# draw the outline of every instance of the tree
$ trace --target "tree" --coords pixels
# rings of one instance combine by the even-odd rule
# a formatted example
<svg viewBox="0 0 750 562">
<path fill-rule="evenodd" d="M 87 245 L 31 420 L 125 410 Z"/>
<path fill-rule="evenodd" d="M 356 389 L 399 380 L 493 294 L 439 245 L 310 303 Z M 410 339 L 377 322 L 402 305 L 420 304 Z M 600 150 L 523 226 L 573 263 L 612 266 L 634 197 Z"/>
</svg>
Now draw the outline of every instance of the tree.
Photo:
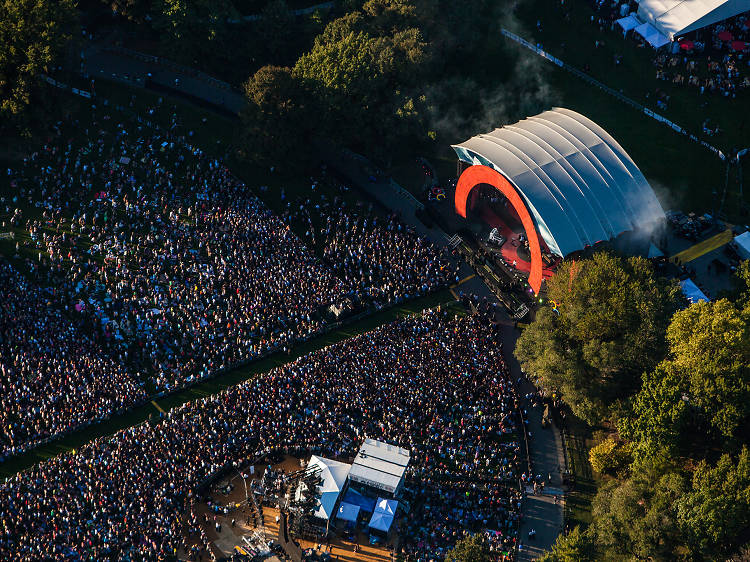
<svg viewBox="0 0 750 562">
<path fill-rule="evenodd" d="M 592 448 L 589 453 L 589 459 L 594 471 L 600 474 L 606 473 L 616 475 L 625 469 L 629 464 L 631 460 L 629 446 L 623 443 L 619 443 L 612 438 L 608 438 Z"/>
<path fill-rule="evenodd" d="M 232 47 L 224 42 L 228 35 L 228 20 L 237 18 L 238 14 L 230 0 L 157 0 L 154 9 L 156 13 L 153 26 L 164 34 L 165 45 L 172 51 L 172 56 L 192 64 L 195 59 L 200 59 L 218 49 L 227 49 Z"/>
<path fill-rule="evenodd" d="M 633 399 L 632 414 L 620 420 L 620 430 L 623 437 L 633 442 L 636 459 L 643 460 L 656 455 L 668 456 L 678 454 L 701 456 L 714 446 L 736 450 L 748 440 L 744 429 L 750 417 L 750 309 L 740 310 L 732 303 L 724 299 L 713 303 L 702 302 L 694 304 L 675 314 L 667 331 L 670 355 L 657 369 L 644 375 L 642 389 Z"/>
<path fill-rule="evenodd" d="M 544 387 L 560 392 L 575 414 L 592 424 L 614 415 L 628 396 L 639 389 L 642 372 L 655 368 L 666 352 L 665 332 L 670 316 L 684 301 L 676 282 L 657 278 L 649 262 L 641 258 L 621 258 L 602 252 L 589 259 L 565 262 L 548 282 L 548 299 L 556 304 L 557 312 L 548 307 L 541 310 L 535 319 L 519 338 L 515 353 L 526 372 L 540 377 Z"/>
<path fill-rule="evenodd" d="M 248 104 L 242 114 L 247 149 L 254 158 L 267 161 L 274 164 L 281 160 L 299 159 L 304 153 L 303 146 L 308 143 L 316 123 L 316 111 L 310 108 L 310 96 L 305 90 L 303 83 L 293 76 L 289 68 L 267 66 L 258 70 L 244 85 L 244 91 Z"/>
<path fill-rule="evenodd" d="M 590 532 L 584 531 L 578 525 L 574 529 L 566 534 L 559 534 L 551 549 L 539 558 L 539 562 L 594 562 L 599 559 L 597 555 L 596 548 Z"/>
<path fill-rule="evenodd" d="M 612 480 L 602 485 L 592 503 L 593 522 L 590 528 L 599 549 L 604 553 L 616 557 L 658 560 L 674 559 L 675 550 L 683 539 L 677 519 L 676 503 L 687 490 L 687 484 L 682 475 L 675 471 L 647 465 L 635 471 L 629 478 L 622 480 Z"/>
<path fill-rule="evenodd" d="M 0 121 L 5 123 L 21 116 L 30 104 L 40 85 L 39 75 L 49 73 L 61 56 L 76 24 L 76 15 L 73 0 L 0 0 Z"/>
<path fill-rule="evenodd" d="M 445 558 L 446 562 L 490 562 L 491 555 L 488 543 L 480 533 L 460 539 L 456 544 L 447 554 Z"/>
<path fill-rule="evenodd" d="M 745 446 L 736 461 L 726 454 L 721 456 L 714 468 L 704 461 L 700 463 L 693 475 L 692 490 L 677 502 L 677 512 L 680 524 L 686 533 L 690 547 L 695 555 L 714 559 L 717 552 L 726 555 L 736 550 L 742 545 L 741 538 L 750 527 L 750 452 Z"/>
</svg>

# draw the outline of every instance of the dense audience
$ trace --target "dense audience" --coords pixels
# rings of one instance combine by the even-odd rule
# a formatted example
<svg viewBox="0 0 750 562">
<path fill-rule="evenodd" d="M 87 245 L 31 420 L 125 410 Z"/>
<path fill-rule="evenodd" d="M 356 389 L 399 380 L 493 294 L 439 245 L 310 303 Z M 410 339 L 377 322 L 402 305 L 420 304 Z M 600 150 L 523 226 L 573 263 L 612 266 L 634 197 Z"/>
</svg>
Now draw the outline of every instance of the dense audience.
<svg viewBox="0 0 750 562">
<path fill-rule="evenodd" d="M 328 228 L 331 250 L 320 249 L 326 260 L 319 259 L 292 230 L 300 225 L 273 214 L 223 163 L 190 144 L 190 135 L 180 135 L 176 114 L 169 132 L 131 119 L 115 120 L 121 114 L 104 107 L 94 108 L 91 122 L 61 121 L 55 125 L 46 143 L 17 169 L 7 169 L 7 179 L 17 196 L 2 202 L 12 226 L 24 226 L 29 239 L 19 235 L 15 256 L 29 272 L 29 295 L 50 290 L 76 329 L 57 329 L 55 349 L 66 362 L 76 361 L 75 369 L 51 364 L 64 375 L 39 375 L 34 384 L 45 384 L 46 398 L 30 399 L 34 391 L 25 377 L 46 361 L 44 344 L 29 349 L 22 359 L 5 341 L 0 342 L 3 372 L 15 365 L 22 373 L 3 374 L 3 403 L 24 403 L 23 408 L 4 412 L 12 422 L 3 429 L 5 451 L 10 453 L 88 420 L 100 419 L 144 396 L 127 371 L 149 382 L 149 390 L 169 391 L 276 350 L 287 350 L 296 342 L 320 332 L 332 316 L 328 309 L 346 300 L 366 309 L 401 301 L 445 285 L 449 278 L 447 264 L 436 248 L 394 219 L 367 218 L 364 225 L 342 234 L 352 216 Z M 35 306 L 33 320 L 40 328 L 59 325 L 54 308 Z M 82 345 L 96 345 L 116 360 L 110 365 L 103 355 L 76 353 Z"/>
<path fill-rule="evenodd" d="M 0 259 L 0 388 L 0 457 L 18 453 L 42 440 L 88 422 L 106 418 L 146 397 L 142 386 L 120 359 L 112 359 L 90 336 L 87 326 L 73 322 L 53 291 L 43 291 L 31 284 L 7 262 Z"/>
<path fill-rule="evenodd" d="M 366 298 L 379 307 L 425 294 L 445 284 L 448 278 L 456 279 L 457 268 L 445 256 L 438 253 L 432 243 L 417 234 L 414 229 L 402 223 L 393 214 L 384 218 L 349 207 L 338 196 L 331 201 L 323 194 L 315 205 L 310 199 L 289 205 L 288 218 L 294 224 L 306 224 L 305 240 L 321 251 L 323 258 L 336 274 L 357 296 Z"/>
<path fill-rule="evenodd" d="M 65 454 L 19 474 L 0 485 L 0 558 L 9 560 L 56 559 L 66 556 L 102 560 L 158 559 L 175 555 L 181 547 L 187 512 L 199 485 L 228 462 L 238 466 L 264 453 L 319 454 L 335 458 L 354 456 L 364 436 L 380 439 L 411 449 L 411 462 L 405 487 L 410 508 L 403 550 L 408 559 L 440 559 L 466 529 L 489 533 L 496 548 L 512 549 L 517 539 L 519 454 L 517 401 L 503 358 L 495 326 L 480 315 L 451 319 L 446 312 L 430 311 L 421 316 L 392 323 L 371 332 L 311 354 L 219 394 L 179 407 L 156 424 L 143 424 L 89 444 L 74 454 Z"/>
</svg>

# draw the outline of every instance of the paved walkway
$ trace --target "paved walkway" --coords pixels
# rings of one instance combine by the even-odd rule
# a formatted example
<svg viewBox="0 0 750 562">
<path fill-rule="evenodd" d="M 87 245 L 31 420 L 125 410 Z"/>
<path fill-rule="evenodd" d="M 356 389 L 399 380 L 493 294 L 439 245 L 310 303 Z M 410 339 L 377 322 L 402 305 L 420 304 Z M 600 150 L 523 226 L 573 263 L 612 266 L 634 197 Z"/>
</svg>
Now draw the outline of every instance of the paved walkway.
<svg viewBox="0 0 750 562">
<path fill-rule="evenodd" d="M 197 71 L 182 72 L 178 66 L 166 61 L 162 62 L 155 57 L 131 55 L 110 50 L 102 46 L 91 44 L 85 51 L 85 67 L 91 79 L 100 77 L 127 83 L 136 87 L 145 87 L 147 75 L 151 72 L 151 80 L 157 84 L 177 91 L 183 94 L 201 99 L 232 112 L 237 113 L 244 107 L 244 98 L 239 92 L 228 88 L 224 83 Z"/>
</svg>

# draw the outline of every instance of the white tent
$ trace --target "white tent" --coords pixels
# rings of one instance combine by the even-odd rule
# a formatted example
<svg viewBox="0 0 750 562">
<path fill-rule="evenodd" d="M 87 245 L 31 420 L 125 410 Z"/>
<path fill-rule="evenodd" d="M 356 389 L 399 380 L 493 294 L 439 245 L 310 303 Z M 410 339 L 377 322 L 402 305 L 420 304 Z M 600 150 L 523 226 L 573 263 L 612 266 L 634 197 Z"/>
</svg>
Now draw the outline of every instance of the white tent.
<svg viewBox="0 0 750 562">
<path fill-rule="evenodd" d="M 353 463 L 349 476 L 351 481 L 396 495 L 399 491 L 403 481 L 404 475 L 410 459 L 410 452 L 405 449 L 372 439 L 365 439 Z"/>
<path fill-rule="evenodd" d="M 654 48 L 658 48 L 671 42 L 669 38 L 664 35 L 656 28 L 647 22 L 640 25 L 634 28 L 634 32 L 638 34 L 642 37 Z"/>
<path fill-rule="evenodd" d="M 746 259 L 750 259 L 750 231 L 746 231 L 746 232 L 742 234 L 735 237 L 734 241 L 737 246 L 738 252 L 741 258 Z"/>
<path fill-rule="evenodd" d="M 339 496 L 346 482 L 351 466 L 351 465 L 337 461 L 320 457 L 313 455 L 308 464 L 308 469 L 319 468 L 322 482 L 318 487 L 317 491 L 320 496 L 318 502 L 318 506 L 315 512 L 315 516 L 328 521 L 334 513 L 334 509 Z"/>
<path fill-rule="evenodd" d="M 687 299 L 691 303 L 695 303 L 701 301 L 711 302 L 710 300 L 694 282 L 689 278 L 680 281 L 681 288 L 683 293 Z"/>
<path fill-rule="evenodd" d="M 625 33 L 626 32 L 639 26 L 642 23 L 632 14 L 627 16 L 619 19 L 614 22 L 621 27 Z"/>
<path fill-rule="evenodd" d="M 662 34 L 671 40 L 690 31 L 702 28 L 727 19 L 744 12 L 750 10 L 750 0 L 641 0 L 637 13 L 641 20 L 651 24 Z"/>
</svg>

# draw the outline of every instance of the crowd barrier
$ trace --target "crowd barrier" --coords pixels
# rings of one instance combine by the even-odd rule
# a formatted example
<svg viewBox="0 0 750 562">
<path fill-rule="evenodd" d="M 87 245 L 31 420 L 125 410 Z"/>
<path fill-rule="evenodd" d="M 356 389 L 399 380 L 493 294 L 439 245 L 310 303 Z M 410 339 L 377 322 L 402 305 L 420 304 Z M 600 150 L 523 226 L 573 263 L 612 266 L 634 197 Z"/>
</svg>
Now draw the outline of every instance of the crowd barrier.
<svg viewBox="0 0 750 562">
<path fill-rule="evenodd" d="M 525 39 L 503 28 L 501 34 L 512 40 L 578 77 L 641 112 L 647 116 L 669 127 L 673 130 L 714 153 L 722 160 L 726 158 L 722 151 L 677 124 L 626 96 L 620 92 L 609 87 L 585 73 L 545 51 L 538 45 L 533 44 Z"/>
</svg>

